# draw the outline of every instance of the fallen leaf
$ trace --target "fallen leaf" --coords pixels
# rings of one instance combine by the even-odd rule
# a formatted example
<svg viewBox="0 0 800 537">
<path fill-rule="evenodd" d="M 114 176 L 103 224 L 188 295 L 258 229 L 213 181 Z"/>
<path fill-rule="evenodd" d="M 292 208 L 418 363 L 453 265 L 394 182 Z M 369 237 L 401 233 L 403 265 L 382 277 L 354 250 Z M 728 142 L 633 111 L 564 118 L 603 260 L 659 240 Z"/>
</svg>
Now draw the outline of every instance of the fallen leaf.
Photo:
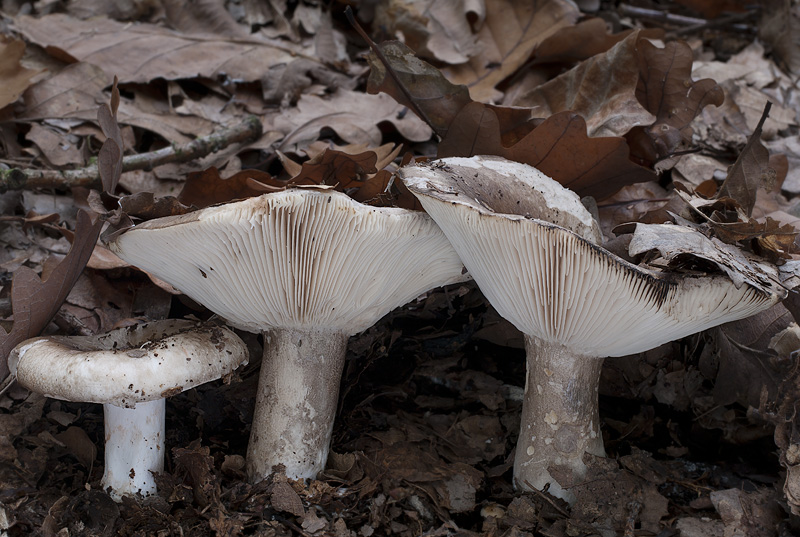
<svg viewBox="0 0 800 537">
<path fill-rule="evenodd" d="M 653 162 L 673 154 L 681 145 L 691 141 L 692 132 L 691 121 L 708 105 L 720 106 L 724 100 L 724 93 L 714 80 L 708 79 L 693 81 L 691 76 L 693 56 L 691 48 L 684 41 L 672 41 L 660 48 L 644 38 L 637 41 L 640 77 L 635 95 L 645 108 L 655 115 L 657 119 L 651 127 L 635 129 L 630 138 L 632 152 L 645 161 Z"/>
<path fill-rule="evenodd" d="M 500 143 L 500 125 L 496 112 L 480 103 L 472 103 L 460 111 L 453 121 L 447 137 L 439 145 L 438 157 L 485 155 L 496 155 L 533 166 L 582 196 L 592 196 L 600 200 L 612 195 L 625 185 L 653 180 L 656 176 L 653 172 L 630 161 L 628 157 L 628 148 L 623 137 L 588 138 L 585 121 L 579 115 L 569 112 L 561 112 L 549 117 L 521 140 L 509 148 Z"/>
<path fill-rule="evenodd" d="M 0 109 L 16 101 L 26 88 L 30 86 L 32 78 L 41 71 L 24 67 L 20 63 L 25 50 L 25 45 L 23 41 L 0 35 L 0 78 L 3 82 L 0 92 Z"/>
<path fill-rule="evenodd" d="M 367 86 L 368 93 L 373 94 L 383 92 L 389 95 L 396 101 L 412 110 L 434 130 L 439 136 L 444 137 L 455 115 L 465 106 L 471 102 L 470 94 L 466 86 L 453 84 L 439 70 L 416 56 L 413 50 L 400 42 L 390 41 L 377 45 L 383 57 L 378 56 L 374 50 L 366 57 L 371 69 Z"/>
<path fill-rule="evenodd" d="M 608 23 L 604 19 L 596 17 L 580 21 L 575 25 L 563 27 L 545 40 L 536 48 L 533 59 L 535 64 L 546 63 L 570 63 L 582 61 L 604 53 L 631 34 L 635 30 L 626 30 L 613 35 L 609 33 Z M 658 39 L 663 38 L 665 32 L 661 29 L 656 28 L 645 30 L 639 30 L 641 36 L 651 39 Z"/>
<path fill-rule="evenodd" d="M 11 299 L 14 315 L 14 323 L 11 331 L 7 333 L 0 327 L 0 378 L 6 377 L 9 372 L 7 362 L 8 355 L 15 346 L 24 340 L 37 336 L 47 325 L 55 315 L 81 273 L 91 255 L 103 224 L 96 214 L 78 211 L 74 240 L 68 254 L 46 278 L 42 279 L 31 269 L 24 266 L 15 271 L 11 291 Z"/>
<path fill-rule="evenodd" d="M 430 2 L 426 0 L 409 0 L 402 2 L 390 2 L 378 4 L 373 24 L 384 27 L 390 35 L 402 35 L 405 44 L 415 51 L 418 56 L 452 64 L 462 64 L 480 52 L 480 46 L 470 24 L 469 17 L 473 17 L 475 26 L 480 27 L 486 15 L 483 2 L 475 0 L 459 0 L 443 2 Z"/>
<path fill-rule="evenodd" d="M 430 128 L 413 114 L 404 113 L 403 107 L 387 95 L 370 95 L 341 89 L 326 99 L 311 95 L 304 95 L 299 99 L 297 106 L 276 118 L 274 128 L 285 133 L 287 137 L 279 144 L 283 151 L 296 147 L 301 148 L 318 139 L 320 130 L 326 127 L 333 129 L 342 139 L 349 143 L 363 143 L 372 147 L 381 145 L 382 135 L 379 124 L 383 122 L 391 123 L 406 140 L 421 142 L 428 140 L 432 134 Z"/>
<path fill-rule="evenodd" d="M 466 63 L 446 68 L 443 72 L 452 83 L 467 85 L 471 98 L 477 101 L 489 102 L 498 100 L 499 94 L 495 87 L 506 78 L 518 70 L 527 60 L 538 45 L 561 28 L 574 24 L 581 14 L 573 3 L 562 0 L 543 0 L 535 2 L 515 2 L 511 0 L 486 0 L 486 18 L 477 32 L 477 40 L 481 47 L 480 53 L 474 56 Z"/>
<path fill-rule="evenodd" d="M 270 174 L 256 170 L 244 170 L 224 179 L 220 176 L 218 168 L 212 167 L 200 172 L 193 172 L 188 175 L 184 186 L 176 200 L 186 206 L 193 206 L 201 208 L 220 203 L 225 203 L 233 200 L 247 198 L 278 190 L 284 187 L 285 183 L 276 181 Z"/>
<path fill-rule="evenodd" d="M 125 24 L 102 18 L 84 21 L 60 13 L 35 18 L 23 15 L 17 17 L 14 23 L 19 32 L 32 42 L 45 48 L 51 55 L 70 63 L 81 61 L 90 63 L 109 73 L 117 74 L 121 83 L 139 82 L 146 83 L 157 78 L 172 80 L 187 78 L 205 77 L 213 79 L 220 77 L 244 81 L 258 81 L 269 68 L 278 63 L 288 63 L 298 56 L 313 60 L 298 47 L 287 43 L 277 44 L 267 40 L 252 37 L 233 40 L 204 35 L 182 35 L 166 28 L 145 23 Z"/>
<path fill-rule="evenodd" d="M 556 113 L 569 110 L 586 119 L 588 135 L 592 137 L 607 136 L 623 136 L 634 127 L 652 124 L 656 118 L 640 104 L 636 94 L 639 81 L 639 66 L 637 60 L 637 44 L 640 39 L 639 32 L 634 32 L 607 51 L 593 56 L 566 72 L 527 93 L 518 96 L 512 105 L 533 108 L 535 116 L 544 118 Z"/>
<path fill-rule="evenodd" d="M 769 114 L 770 104 L 769 102 L 762 113 L 762 118 L 735 162 L 729 169 L 727 177 L 721 186 L 717 197 L 729 197 L 737 201 L 746 216 L 751 215 L 756 202 L 756 195 L 759 188 L 771 189 L 776 180 L 776 171 L 769 166 L 769 153 L 760 141 L 763 124 Z"/>
<path fill-rule="evenodd" d="M 272 486 L 270 496 L 270 502 L 275 510 L 282 512 L 286 512 L 299 517 L 304 516 L 305 512 L 302 500 L 294 489 L 287 482 L 279 481 Z"/>
</svg>

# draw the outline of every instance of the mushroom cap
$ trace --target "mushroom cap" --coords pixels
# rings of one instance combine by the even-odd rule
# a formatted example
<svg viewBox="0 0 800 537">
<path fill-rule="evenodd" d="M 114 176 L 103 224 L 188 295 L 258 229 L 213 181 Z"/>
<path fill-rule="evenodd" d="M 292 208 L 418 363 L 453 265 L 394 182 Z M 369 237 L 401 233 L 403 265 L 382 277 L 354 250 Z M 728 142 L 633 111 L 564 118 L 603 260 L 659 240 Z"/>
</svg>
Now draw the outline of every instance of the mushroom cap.
<svg viewBox="0 0 800 537">
<path fill-rule="evenodd" d="M 425 213 L 395 208 L 379 208 L 363 205 L 333 190 L 292 189 L 181 215 L 147 221 L 118 236 L 108 247 L 123 259 L 169 283 L 239 328 L 257 333 L 272 328 L 323 328 L 354 334 L 363 331 L 388 312 L 432 288 L 466 279 L 461 261 L 437 225 Z"/>
<path fill-rule="evenodd" d="M 568 347 L 578 354 L 600 357 L 634 354 L 722 323 L 743 318 L 768 308 L 779 300 L 779 294 L 768 287 L 736 286 L 723 275 L 681 275 L 645 269 L 627 262 L 587 240 L 586 235 L 562 227 L 565 220 L 559 203 L 569 197 L 557 191 L 563 187 L 543 174 L 536 174 L 537 179 L 548 184 L 532 186 L 540 195 L 529 200 L 508 176 L 535 177 L 528 165 L 505 161 L 501 169 L 495 157 L 474 157 L 470 159 L 448 159 L 404 167 L 399 172 L 401 179 L 443 230 L 482 291 L 498 312 L 524 333 Z M 489 204 L 501 197 L 490 199 L 484 192 L 504 193 L 498 204 Z M 507 210 L 519 205 L 524 208 L 515 214 L 504 214 L 494 209 Z M 559 225 L 543 220 L 555 214 L 562 216 Z M 575 204 L 570 202 L 565 208 L 575 217 Z"/>
<path fill-rule="evenodd" d="M 245 343 L 228 328 L 184 320 L 164 320 L 116 329 L 107 333 L 94 336 L 58 336 L 33 338 L 20 343 L 9 355 L 9 368 L 20 384 L 31 390 L 52 398 L 78 402 L 93 402 L 133 408 L 135 404 L 161 399 L 224 376 L 247 362 L 248 352 Z"/>
</svg>

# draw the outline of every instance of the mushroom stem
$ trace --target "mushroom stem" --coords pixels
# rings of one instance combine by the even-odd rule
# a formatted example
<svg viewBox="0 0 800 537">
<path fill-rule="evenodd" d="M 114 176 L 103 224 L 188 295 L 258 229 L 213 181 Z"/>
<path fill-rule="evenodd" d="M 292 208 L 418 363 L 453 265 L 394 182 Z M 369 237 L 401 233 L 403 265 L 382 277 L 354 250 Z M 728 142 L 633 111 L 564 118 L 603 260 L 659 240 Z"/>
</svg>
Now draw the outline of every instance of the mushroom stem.
<svg viewBox="0 0 800 537">
<path fill-rule="evenodd" d="M 348 337 L 344 332 L 309 329 L 275 329 L 264 333 L 264 349 L 255 410 L 247 455 L 247 471 L 250 481 L 257 482 L 270 474 L 274 465 L 283 464 L 287 476 L 294 479 L 313 478 L 323 469 L 327 461 Z"/>
<path fill-rule="evenodd" d="M 527 490 L 533 488 L 541 490 L 549 483 L 548 493 L 574 504 L 575 496 L 552 477 L 548 469 L 558 465 L 572 472 L 570 483 L 580 482 L 588 470 L 582 459 L 584 453 L 605 456 L 599 423 L 598 400 L 598 385 L 603 358 L 579 355 L 562 345 L 544 341 L 526 334 L 527 374 L 521 421 L 521 428 L 514 461 L 514 483 L 516 488 Z"/>
<path fill-rule="evenodd" d="M 137 403 L 135 408 L 124 408 L 109 404 L 104 404 L 105 441 L 105 469 L 101 484 L 117 502 L 123 496 L 134 496 L 138 494 L 148 496 L 156 493 L 156 484 L 152 472 L 163 472 L 164 462 L 165 398 L 152 401 Z"/>
</svg>

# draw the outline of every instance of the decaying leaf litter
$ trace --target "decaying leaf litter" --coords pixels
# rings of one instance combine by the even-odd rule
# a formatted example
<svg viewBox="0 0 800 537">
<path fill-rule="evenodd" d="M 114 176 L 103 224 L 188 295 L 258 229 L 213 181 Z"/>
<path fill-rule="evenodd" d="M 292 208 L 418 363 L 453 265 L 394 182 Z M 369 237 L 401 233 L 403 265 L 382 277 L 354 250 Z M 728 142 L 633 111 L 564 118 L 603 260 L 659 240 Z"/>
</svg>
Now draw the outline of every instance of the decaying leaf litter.
<svg viewBox="0 0 800 537">
<path fill-rule="evenodd" d="M 189 10 L 177 2 L 58 2 L 29 4 L 3 1 L 0 114 L 3 258 L 3 352 L 35 333 L 94 334 L 141 321 L 208 313 L 167 284 L 125 265 L 98 242 L 100 215 L 115 226 L 313 183 L 343 190 L 362 202 L 416 208 L 416 201 L 391 174 L 398 164 L 429 157 L 492 154 L 535 165 L 581 195 L 593 195 L 609 250 L 627 255 L 631 223 L 674 223 L 701 231 L 715 247 L 705 253 L 648 249 L 645 260 L 673 270 L 715 272 L 751 259 L 781 262 L 784 287 L 793 288 L 797 180 L 797 56 L 789 6 L 777 3 L 747 12 L 724 2 L 662 5 L 658 12 L 645 6 L 557 2 L 534 3 L 493 0 L 425 5 L 415 2 L 352 3 L 357 19 L 378 48 L 365 58 L 368 43 L 347 23 L 342 3 L 203 2 Z M 578 500 L 572 508 L 544 493 L 515 493 L 510 478 L 525 373 L 520 334 L 488 306 L 474 284 L 460 284 L 428 293 L 350 340 L 329 466 L 317 481 L 294 483 L 277 474 L 255 486 L 246 482 L 243 465 L 259 363 L 253 363 L 227 385 L 205 386 L 170 399 L 167 416 L 167 471 L 158 477 L 160 496 L 115 504 L 99 487 L 103 457 L 102 415 L 92 406 L 49 400 L 12 385 L 0 400 L 0 528 L 10 535 L 785 535 L 798 533 L 798 439 L 794 426 L 797 378 L 797 295 L 761 314 L 631 357 L 608 360 L 602 373 L 600 411 L 607 458 L 588 459 L 589 475 L 571 488 Z M 254 357 L 261 353 L 259 338 L 242 332 Z M 652 226 L 660 245 L 671 228 Z"/>
</svg>

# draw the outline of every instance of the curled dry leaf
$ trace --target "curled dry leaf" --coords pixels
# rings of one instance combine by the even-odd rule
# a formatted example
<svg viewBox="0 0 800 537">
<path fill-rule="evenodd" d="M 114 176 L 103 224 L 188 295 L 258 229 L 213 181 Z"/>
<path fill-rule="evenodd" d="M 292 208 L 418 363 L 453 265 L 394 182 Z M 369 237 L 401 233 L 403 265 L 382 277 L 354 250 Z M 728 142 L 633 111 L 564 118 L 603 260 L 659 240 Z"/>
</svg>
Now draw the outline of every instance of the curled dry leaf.
<svg viewBox="0 0 800 537">
<path fill-rule="evenodd" d="M 769 111 L 769 102 L 764 110 L 761 120 L 734 164 L 728 170 L 728 175 L 712 199 L 704 199 L 702 192 L 710 182 L 701 183 L 692 193 L 682 191 L 678 192 L 692 210 L 691 214 L 695 221 L 708 227 L 711 234 L 728 244 L 739 244 L 772 262 L 791 258 L 798 232 L 792 224 L 778 221 L 768 216 L 758 220 L 752 217 L 758 193 L 773 189 L 777 180 L 777 173 L 770 162 L 780 162 L 776 159 L 771 160 L 769 153 L 760 142 L 761 130 Z"/>
<path fill-rule="evenodd" d="M 715 238 L 709 238 L 688 227 L 669 224 L 646 224 L 638 223 L 629 247 L 629 253 L 633 256 L 655 251 L 674 269 L 688 265 L 690 270 L 697 264 L 686 263 L 691 260 L 700 260 L 699 264 L 705 269 L 713 266 L 725 273 L 737 287 L 746 283 L 767 293 L 776 293 L 782 297 L 786 297 L 786 290 L 780 284 L 776 269 L 753 259 L 740 249 L 725 243 Z"/>
</svg>

